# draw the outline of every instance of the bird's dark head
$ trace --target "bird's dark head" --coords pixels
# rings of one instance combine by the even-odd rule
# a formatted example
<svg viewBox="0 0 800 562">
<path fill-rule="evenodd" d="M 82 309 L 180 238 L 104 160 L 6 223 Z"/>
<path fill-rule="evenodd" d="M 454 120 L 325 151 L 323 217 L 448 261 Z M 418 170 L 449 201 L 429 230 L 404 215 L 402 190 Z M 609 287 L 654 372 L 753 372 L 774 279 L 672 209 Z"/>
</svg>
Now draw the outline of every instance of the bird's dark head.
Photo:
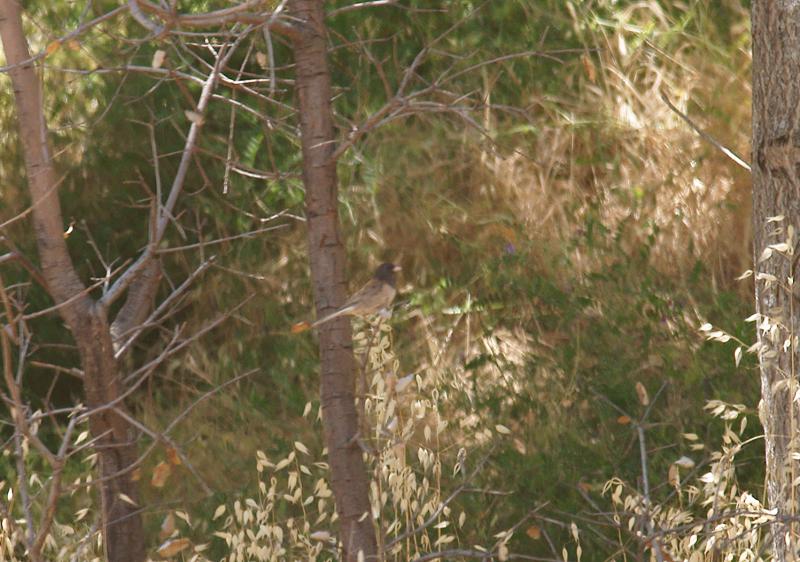
<svg viewBox="0 0 800 562">
<path fill-rule="evenodd" d="M 401 268 L 395 264 L 386 262 L 381 264 L 377 269 L 373 277 L 394 287 L 396 282 L 396 272 L 400 271 Z"/>
</svg>

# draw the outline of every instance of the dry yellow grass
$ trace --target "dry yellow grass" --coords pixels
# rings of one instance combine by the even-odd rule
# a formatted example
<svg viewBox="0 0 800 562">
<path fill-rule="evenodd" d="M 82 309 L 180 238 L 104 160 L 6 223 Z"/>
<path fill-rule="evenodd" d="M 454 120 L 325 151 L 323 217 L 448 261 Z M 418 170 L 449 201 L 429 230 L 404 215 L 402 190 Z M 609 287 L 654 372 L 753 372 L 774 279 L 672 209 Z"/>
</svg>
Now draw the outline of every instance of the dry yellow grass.
<svg viewBox="0 0 800 562">
<path fill-rule="evenodd" d="M 749 143 L 749 53 L 746 49 L 747 28 L 743 24 L 728 31 L 745 46 L 733 53 L 719 53 L 708 38 L 694 36 L 681 29 L 681 23 L 649 1 L 620 12 L 616 21 L 604 22 L 582 30 L 588 53 L 567 63 L 563 96 L 555 100 L 530 93 L 532 134 L 507 136 L 491 151 L 479 134 L 444 132 L 439 144 L 433 143 L 424 124 L 411 124 L 381 139 L 394 147 L 392 134 L 399 134 L 419 152 L 410 159 L 384 163 L 374 229 L 356 229 L 357 243 L 398 246 L 405 258 L 417 263 L 424 274 L 429 264 L 450 264 L 458 270 L 456 244 L 490 250 L 522 237 L 537 241 L 539 246 L 554 248 L 580 237 L 591 217 L 619 238 L 624 250 L 632 253 L 650 238 L 652 267 L 666 275 L 684 277 L 700 260 L 708 265 L 717 280 L 727 284 L 751 261 L 749 222 L 749 173 L 691 130 L 661 99 L 662 92 L 697 124 L 728 147 L 747 158 Z M 580 271 L 592 271 L 600 254 L 577 251 L 573 258 Z M 484 119 L 493 134 L 518 125 L 498 114 Z M 405 196 L 397 184 L 413 186 L 413 199 Z"/>
</svg>

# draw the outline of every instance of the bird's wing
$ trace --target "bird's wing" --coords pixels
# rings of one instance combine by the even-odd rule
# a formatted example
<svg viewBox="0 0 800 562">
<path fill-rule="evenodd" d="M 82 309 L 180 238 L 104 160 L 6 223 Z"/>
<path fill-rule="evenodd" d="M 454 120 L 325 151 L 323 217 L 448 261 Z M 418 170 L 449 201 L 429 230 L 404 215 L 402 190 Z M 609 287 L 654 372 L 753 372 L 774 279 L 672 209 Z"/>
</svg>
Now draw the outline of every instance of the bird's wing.
<svg viewBox="0 0 800 562">
<path fill-rule="evenodd" d="M 378 280 L 374 279 L 369 282 L 352 297 L 344 306 L 354 306 L 353 314 L 361 316 L 368 315 L 388 306 L 394 298 L 396 291 L 393 286 Z"/>
<path fill-rule="evenodd" d="M 311 325 L 312 328 L 344 315 L 366 316 L 377 312 L 381 309 L 388 307 L 396 293 L 396 289 L 390 285 L 378 280 L 374 279 L 370 281 L 358 291 L 341 307 L 332 313 L 318 320 Z"/>
</svg>

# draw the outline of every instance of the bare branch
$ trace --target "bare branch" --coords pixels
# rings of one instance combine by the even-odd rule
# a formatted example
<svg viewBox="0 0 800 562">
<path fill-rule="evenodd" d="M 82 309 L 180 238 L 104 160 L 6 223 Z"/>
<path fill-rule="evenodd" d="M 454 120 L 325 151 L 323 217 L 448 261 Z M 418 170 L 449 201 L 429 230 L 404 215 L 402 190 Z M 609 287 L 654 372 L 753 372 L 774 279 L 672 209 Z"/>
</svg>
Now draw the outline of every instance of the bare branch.
<svg viewBox="0 0 800 562">
<path fill-rule="evenodd" d="M 199 28 L 224 25 L 232 23 L 244 23 L 258 26 L 263 25 L 268 25 L 270 29 L 292 39 L 300 34 L 298 28 L 284 19 L 276 19 L 281 10 L 277 9 L 272 12 L 250 12 L 264 5 L 263 0 L 250 0 L 234 6 L 200 14 L 179 14 L 161 7 L 146 0 L 129 0 L 129 4 L 155 15 L 165 22 L 167 28 L 182 27 Z M 145 17 L 149 23 L 139 22 L 150 29 L 154 23 Z"/>
<path fill-rule="evenodd" d="M 151 325 L 178 297 L 182 295 L 192 282 L 210 266 L 216 258 L 216 256 L 212 256 L 204 262 L 179 286 L 154 310 L 146 320 L 131 328 L 135 330 L 126 341 L 115 350 L 115 359 L 121 357 L 130 347 L 147 326 Z M 123 336 L 128 336 L 129 332 L 120 330 L 115 339 L 117 343 Z"/>
<path fill-rule="evenodd" d="M 578 55 L 596 51 L 596 49 L 557 49 L 546 51 L 525 51 L 516 53 L 512 53 L 483 61 L 472 65 L 450 75 L 445 74 L 435 82 L 438 87 L 459 77 L 486 66 L 502 62 L 521 58 L 538 57 L 546 58 L 558 62 L 563 62 L 555 55 L 572 54 Z"/>
<path fill-rule="evenodd" d="M 568 54 L 581 54 L 586 52 L 582 49 L 567 49 L 548 51 L 527 51 L 508 54 L 483 61 L 451 74 L 449 68 L 436 79 L 418 91 L 406 94 L 406 90 L 416 76 L 416 70 L 432 51 L 432 46 L 465 20 L 462 19 L 418 52 L 411 64 L 404 72 L 397 90 L 382 107 L 370 115 L 360 124 L 352 128 L 346 139 L 338 145 L 330 157 L 334 162 L 358 142 L 364 135 L 398 118 L 425 112 L 455 112 L 471 126 L 483 132 L 483 128 L 464 113 L 488 107 L 482 103 L 472 107 L 458 107 L 470 94 L 458 96 L 441 88 L 443 84 L 488 65 L 516 59 L 535 56 L 546 57 L 561 61 L 555 55 Z M 443 94 L 454 99 L 446 103 L 426 101 L 420 99 L 433 94 Z M 366 48 L 365 54 L 375 67 L 384 84 L 384 88 L 389 89 L 383 74 L 382 68 Z"/>
<path fill-rule="evenodd" d="M 129 286 L 136 278 L 140 270 L 144 269 L 155 256 L 156 250 L 164 235 L 178 198 L 184 186 L 186 177 L 207 109 L 222 68 L 234 53 L 238 45 L 249 33 L 243 32 L 232 45 L 223 47 L 216 56 L 215 63 L 203 86 L 196 110 L 196 116 L 192 121 L 179 164 L 167 200 L 159 210 L 154 237 L 150 239 L 143 253 L 129 269 L 121 276 L 101 299 L 99 304 L 107 309 Z"/>
<path fill-rule="evenodd" d="M 33 212 L 36 206 L 41 204 L 45 199 L 44 197 L 40 197 L 38 201 L 34 201 L 31 205 L 13 217 L 0 224 L 0 230 L 4 230 L 16 222 L 24 218 Z M 66 175 L 62 175 L 49 189 L 45 194 L 47 195 L 51 192 L 55 192 L 66 177 Z"/>
<path fill-rule="evenodd" d="M 26 408 L 23 402 L 20 382 L 14 377 L 12 363 L 11 345 L 9 339 L 9 333 L 4 326 L 0 326 L 0 343 L 2 347 L 3 375 L 11 398 L 7 400 L 13 408 L 14 423 L 16 427 L 15 436 L 15 446 L 21 447 L 21 443 L 16 440 L 20 436 L 24 436 L 33 444 L 52 465 L 55 459 L 52 453 L 30 429 L 25 416 Z M 7 320 L 10 326 L 16 323 L 9 305 L 9 301 L 2 278 L 0 278 L 0 291 L 3 295 L 2 301 L 5 303 Z M 27 342 L 20 342 L 20 355 L 18 369 L 21 374 L 25 357 L 27 349 Z M 22 329 L 18 338 L 23 339 Z M 24 464 L 21 468 L 19 465 L 17 469 L 24 469 Z M 21 448 L 17 453 L 21 455 Z"/>
<path fill-rule="evenodd" d="M 54 41 L 55 43 L 62 44 L 74 39 L 96 25 L 114 17 L 127 9 L 127 6 L 120 6 L 110 11 L 81 25 L 71 32 Z M 0 66 L 0 73 L 5 73 L 18 67 L 31 64 L 45 58 L 48 54 L 49 46 L 32 57 L 30 56 L 23 60 L 4 66 Z M 54 44 L 51 41 L 50 45 Z"/>
<path fill-rule="evenodd" d="M 137 0 L 128 0 L 128 7 L 130 10 L 131 14 L 138 23 L 147 29 L 151 31 L 153 35 L 157 37 L 162 35 L 166 31 L 165 27 L 154 22 L 147 17 L 142 11 Z"/>
<path fill-rule="evenodd" d="M 62 493 L 61 485 L 65 463 L 67 455 L 67 449 L 71 442 L 72 434 L 77 423 L 77 417 L 73 416 L 69 422 L 56 457 L 56 461 L 50 481 L 50 487 L 47 501 L 44 512 L 41 514 L 35 542 L 31 549 L 33 559 L 37 558 L 43 547 L 46 540 L 50 533 L 50 529 L 54 519 L 56 511 L 57 502 Z"/>
<path fill-rule="evenodd" d="M 50 369 L 55 370 L 53 371 L 64 373 L 79 379 L 83 379 L 83 371 L 79 369 L 75 368 L 69 368 L 49 363 L 38 361 L 32 360 L 28 362 L 30 366 L 35 367 Z"/>
<path fill-rule="evenodd" d="M 188 249 L 203 248 L 213 245 L 243 238 L 248 239 L 252 238 L 257 235 L 262 233 L 276 230 L 288 227 L 290 224 L 283 224 L 274 226 L 258 229 L 205 242 L 200 242 L 192 244 L 181 246 L 166 248 L 158 250 L 158 254 L 164 254 L 190 250 Z"/>
<path fill-rule="evenodd" d="M 636 427 L 640 451 L 640 457 L 642 473 L 644 505 L 645 509 L 645 525 L 649 534 L 653 535 L 654 529 L 654 525 L 650 516 L 651 503 L 646 446 L 644 429 L 641 424 L 636 424 Z M 664 557 L 661 550 L 660 541 L 654 540 L 652 543 L 653 551 L 658 562 L 664 562 Z"/>
<path fill-rule="evenodd" d="M 325 16 L 329 18 L 340 14 L 367 8 L 375 7 L 390 6 L 404 9 L 408 9 L 406 7 L 398 4 L 396 0 L 373 0 L 369 1 L 359 2 L 332 10 Z"/>
<path fill-rule="evenodd" d="M 39 317 L 46 315 L 53 312 L 58 311 L 62 313 L 77 301 L 85 298 L 94 290 L 104 285 L 106 281 L 104 278 L 83 289 L 64 301 L 44 309 L 24 315 L 22 319 L 27 321 Z M 117 271 L 121 270 L 120 266 Z"/>
<path fill-rule="evenodd" d="M 147 427 L 144 423 L 140 422 L 128 413 L 118 408 L 114 408 L 116 413 L 128 421 L 128 423 L 151 437 L 155 443 L 159 442 L 163 442 L 174 450 L 181 460 L 183 464 L 194 475 L 207 497 L 213 495 L 213 492 L 182 450 L 173 440 L 164 433 L 160 433 Z"/>
<path fill-rule="evenodd" d="M 397 109 L 402 108 L 406 101 L 398 94 L 387 102 L 379 109 L 371 115 L 360 125 L 351 131 L 346 140 L 338 145 L 333 153 L 329 157 L 331 161 L 336 161 L 364 135 L 376 128 L 383 118 Z"/>
<path fill-rule="evenodd" d="M 176 335 L 159 355 L 127 376 L 125 382 L 135 381 L 127 387 L 125 391 L 109 401 L 92 408 L 81 414 L 81 419 L 87 418 L 115 407 L 120 404 L 138 388 L 152 371 L 162 364 L 164 360 L 186 347 L 210 331 L 216 328 L 254 297 L 250 295 L 233 308 L 210 322 L 186 339 L 176 344 L 180 330 L 176 330 Z"/>
<path fill-rule="evenodd" d="M 34 280 L 47 290 L 47 283 L 41 271 L 34 263 L 23 254 L 9 238 L 0 235 L 0 241 L 10 248 L 12 252 L 0 256 L 0 264 L 6 261 L 16 261 L 29 273 Z"/>
<path fill-rule="evenodd" d="M 26 540 L 28 548 L 32 548 L 35 538 L 27 474 L 24 458 L 22 436 L 29 433 L 24 410 L 20 394 L 20 390 L 13 377 L 11 359 L 11 347 L 8 335 L 4 327 L 0 327 L 0 342 L 2 346 L 3 372 L 5 380 L 12 397 L 12 412 L 14 420 L 15 429 L 13 437 L 17 476 L 17 484 L 27 525 Z M 1 280 L 0 282 L 0 290 L 5 290 Z M 13 319 L 9 318 L 9 323 Z"/>
<path fill-rule="evenodd" d="M 152 258 L 145 267 L 141 269 L 129 288 L 125 303 L 118 313 L 110 328 L 115 350 L 121 346 L 121 336 L 142 323 L 153 306 L 158 286 L 162 276 L 161 271 L 161 264 L 158 259 Z"/>
<path fill-rule="evenodd" d="M 685 114 L 678 109 L 668 98 L 664 92 L 660 93 L 662 101 L 697 133 L 705 140 L 717 148 L 737 164 L 748 171 L 752 171 L 749 163 L 735 152 L 723 145 L 712 136 L 703 130 L 697 125 Z"/>
<path fill-rule="evenodd" d="M 199 397 L 174 419 L 160 435 L 168 435 L 175 427 L 192 409 L 221 390 L 253 374 L 259 372 L 259 369 L 253 369 L 220 384 Z M 114 473 L 106 475 L 91 482 L 95 485 L 101 484 L 105 481 L 111 480 L 129 472 L 142 464 L 155 448 L 159 442 L 154 440 L 138 458 L 124 469 Z M 66 491 L 71 491 L 79 486 L 73 485 L 64 489 Z M 120 412 L 115 405 L 111 405 L 115 412 Z M 125 416 L 126 421 L 130 421 L 130 416 Z"/>
</svg>

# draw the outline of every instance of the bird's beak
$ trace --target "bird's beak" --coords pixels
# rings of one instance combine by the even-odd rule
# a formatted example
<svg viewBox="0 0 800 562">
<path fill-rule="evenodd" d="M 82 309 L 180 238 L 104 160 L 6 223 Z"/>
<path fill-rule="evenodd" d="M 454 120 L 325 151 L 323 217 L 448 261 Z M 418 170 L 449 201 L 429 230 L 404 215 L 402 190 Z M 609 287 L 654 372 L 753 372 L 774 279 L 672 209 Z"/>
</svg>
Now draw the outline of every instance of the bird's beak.
<svg viewBox="0 0 800 562">
<path fill-rule="evenodd" d="M 393 269 L 394 272 L 398 272 L 402 270 L 401 266 L 395 265 Z"/>
</svg>

